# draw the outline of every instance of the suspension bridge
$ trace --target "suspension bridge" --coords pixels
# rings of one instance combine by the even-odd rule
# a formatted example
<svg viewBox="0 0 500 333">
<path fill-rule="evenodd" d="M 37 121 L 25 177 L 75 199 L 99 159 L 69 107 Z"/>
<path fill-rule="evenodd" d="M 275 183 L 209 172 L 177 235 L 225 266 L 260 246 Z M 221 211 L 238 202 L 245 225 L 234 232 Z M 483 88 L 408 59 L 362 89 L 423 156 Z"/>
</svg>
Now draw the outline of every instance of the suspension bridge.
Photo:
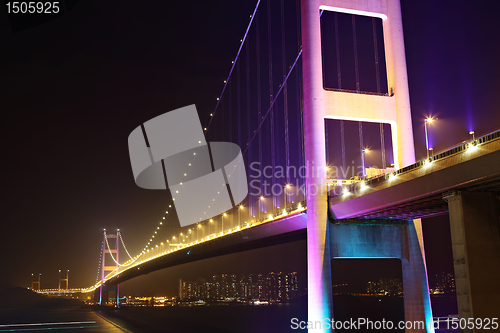
<svg viewBox="0 0 500 333">
<path fill-rule="evenodd" d="M 259 0 L 249 18 L 234 59 L 228 63 L 229 73 L 221 83 L 221 94 L 213 99 L 215 106 L 203 130 L 207 141 L 226 141 L 236 143 L 241 147 L 248 176 L 249 194 L 243 202 L 213 218 L 185 227 L 179 225 L 174 207 L 175 192 L 140 253 L 133 255 L 129 253 L 119 230 L 112 233 L 104 230 L 96 284 L 80 289 L 67 289 L 39 290 L 40 293 L 93 293 L 100 303 L 119 303 L 119 283 L 155 270 L 226 254 L 303 239 L 308 242 L 308 317 L 313 321 L 334 318 L 331 285 L 331 260 L 338 258 L 397 258 L 402 260 L 406 320 L 422 320 L 426 328 L 407 330 L 433 332 L 421 222 L 421 218 L 445 214 L 450 215 L 460 318 L 489 317 L 498 309 L 485 292 L 471 293 L 482 285 L 492 285 L 500 265 L 498 226 L 494 224 L 498 214 L 495 198 L 500 190 L 500 170 L 495 162 L 500 160 L 500 131 L 470 140 L 443 152 L 435 153 L 427 148 L 426 157 L 416 161 L 413 138 L 400 5 L 398 0 L 381 0 L 366 2 L 335 0 L 306 0 L 294 2 Z M 367 131 L 378 134 L 380 142 L 370 142 L 370 150 L 365 138 Z M 470 269 L 487 262 L 493 273 Z M 185 177 L 197 162 L 197 155 L 194 151 L 191 162 L 186 167 Z M 482 206 L 480 210 L 471 208 L 471 203 Z M 354 138 L 359 147 L 348 145 Z M 484 230 L 497 230 L 487 235 Z"/>
</svg>

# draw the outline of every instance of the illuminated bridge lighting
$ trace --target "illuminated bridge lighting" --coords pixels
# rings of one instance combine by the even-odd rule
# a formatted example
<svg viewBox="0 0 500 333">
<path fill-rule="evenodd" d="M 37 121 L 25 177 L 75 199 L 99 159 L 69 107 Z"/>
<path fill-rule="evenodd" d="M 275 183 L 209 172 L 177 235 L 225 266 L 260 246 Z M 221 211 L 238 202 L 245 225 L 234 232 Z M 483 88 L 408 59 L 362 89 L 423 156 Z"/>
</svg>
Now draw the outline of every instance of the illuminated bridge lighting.
<svg viewBox="0 0 500 333">
<path fill-rule="evenodd" d="M 106 275 L 103 281 L 99 281 L 95 284 L 87 288 L 76 288 L 64 290 L 52 289 L 44 289 L 35 292 L 43 294 L 89 293 L 94 291 L 109 280 L 115 277 L 119 274 L 133 268 L 140 269 L 140 265 L 155 259 L 175 253 L 182 249 L 190 248 L 199 244 L 213 240 L 235 233 L 264 224 L 278 220 L 291 215 L 300 213 L 306 210 L 305 202 L 299 202 L 295 208 L 288 211 L 284 210 L 274 215 L 270 214 L 267 218 L 242 222 L 242 225 L 205 235 L 201 237 L 186 243 L 168 243 L 172 248 L 167 251 L 163 251 L 157 253 L 158 244 L 151 245 L 151 249 L 144 250 L 135 257 L 130 257 L 126 264 L 117 266 L 117 268 Z M 383 178 L 388 181 L 395 180 L 400 174 L 419 167 L 426 168 L 431 164 L 443 158 L 455 153 L 469 154 L 474 151 L 478 150 L 480 145 L 489 141 L 489 136 L 493 139 L 498 138 L 498 132 L 494 132 L 472 141 L 455 147 L 448 151 L 437 154 L 428 159 L 421 160 L 412 165 L 385 175 L 370 179 L 359 183 L 359 189 L 367 189 L 372 181 Z M 348 196 L 353 194 L 349 188 L 355 185 L 351 184 L 343 187 L 342 196 Z M 186 236 L 180 232 L 180 238 L 189 237 L 194 237 L 194 231 L 189 229 Z M 215 220 L 209 219 L 205 227 L 210 226 Z M 172 240 L 176 240 L 176 236 L 172 236 Z M 203 228 L 200 223 L 197 228 Z M 224 212 L 222 216 L 228 216 Z M 159 245 L 165 245 L 162 241 Z M 148 244 L 145 249 L 150 245 Z"/>
</svg>

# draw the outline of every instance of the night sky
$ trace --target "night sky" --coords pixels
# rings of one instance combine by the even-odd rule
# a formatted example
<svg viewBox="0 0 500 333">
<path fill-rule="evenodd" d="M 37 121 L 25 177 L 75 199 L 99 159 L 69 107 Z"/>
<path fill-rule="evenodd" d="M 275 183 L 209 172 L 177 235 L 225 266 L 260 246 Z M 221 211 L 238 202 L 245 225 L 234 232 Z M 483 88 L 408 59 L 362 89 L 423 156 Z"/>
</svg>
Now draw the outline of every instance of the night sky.
<svg viewBox="0 0 500 333">
<path fill-rule="evenodd" d="M 103 228 L 120 230 L 131 254 L 138 253 L 144 246 L 165 210 L 170 197 L 167 191 L 148 191 L 135 186 L 126 143 L 129 133 L 140 124 L 162 113 L 191 104 L 196 104 L 202 124 L 206 125 L 213 109 L 255 5 L 254 1 L 191 1 L 188 7 L 182 1 L 81 1 L 64 15 L 47 23 L 13 33 L 3 8 L 0 17 L 1 54 L 0 107 L 2 114 L 2 204 L 0 228 L 0 248 L 3 261 L 0 279 L 17 285 L 29 286 L 32 273 L 42 273 L 42 288 L 57 288 L 57 271 L 70 269 L 70 287 L 86 287 L 95 283 Z M 416 154 L 417 159 L 425 157 L 424 119 L 428 116 L 439 117 L 430 130 L 430 139 L 436 153 L 470 138 L 468 132 L 473 129 L 478 136 L 500 129 L 500 45 L 497 1 L 483 1 L 472 5 L 470 1 L 403 1 L 402 8 Z M 176 293 L 178 278 L 206 277 L 212 274 L 282 271 L 298 271 L 304 282 L 306 261 L 306 242 L 296 242 L 162 270 L 123 284 L 124 293 Z M 426 245 L 429 270 L 451 271 L 451 250 L 447 247 L 449 235 L 445 218 L 424 221 L 426 230 L 431 234 Z"/>
</svg>

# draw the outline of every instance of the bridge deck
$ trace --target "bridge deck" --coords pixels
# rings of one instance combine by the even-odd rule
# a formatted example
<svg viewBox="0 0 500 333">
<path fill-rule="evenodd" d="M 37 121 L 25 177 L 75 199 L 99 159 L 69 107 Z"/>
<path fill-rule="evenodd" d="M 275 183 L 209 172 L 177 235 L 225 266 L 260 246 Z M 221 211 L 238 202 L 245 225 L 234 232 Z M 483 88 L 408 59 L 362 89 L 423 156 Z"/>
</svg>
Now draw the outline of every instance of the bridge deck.
<svg viewBox="0 0 500 333">
<path fill-rule="evenodd" d="M 307 221 L 305 212 L 299 212 L 268 222 L 214 239 L 183 248 L 171 253 L 148 261 L 124 271 L 106 281 L 106 285 L 112 285 L 120 283 L 140 275 L 149 273 L 156 270 L 186 263 L 218 256 L 274 245 L 286 243 L 304 239 L 306 238 L 306 229 Z"/>
<path fill-rule="evenodd" d="M 331 210 L 337 219 L 354 218 L 383 218 L 412 219 L 443 214 L 447 213 L 448 209 L 446 202 L 440 198 L 443 192 L 456 189 L 500 191 L 500 131 L 498 131 L 434 156 L 430 160 L 423 160 L 394 173 L 370 180 L 364 184 L 348 187 L 348 193 L 332 193 L 330 201 Z"/>
</svg>

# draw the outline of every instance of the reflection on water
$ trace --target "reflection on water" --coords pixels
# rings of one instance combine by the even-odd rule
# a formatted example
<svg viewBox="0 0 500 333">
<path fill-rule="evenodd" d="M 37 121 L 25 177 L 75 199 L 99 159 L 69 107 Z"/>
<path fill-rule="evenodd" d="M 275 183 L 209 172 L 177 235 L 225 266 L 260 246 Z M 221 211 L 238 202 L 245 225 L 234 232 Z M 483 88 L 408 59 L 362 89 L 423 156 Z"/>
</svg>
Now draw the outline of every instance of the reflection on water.
<svg viewBox="0 0 500 333">
<path fill-rule="evenodd" d="M 285 304 L 271 304 L 263 306 L 239 305 L 221 305 L 149 307 L 124 307 L 118 310 L 96 306 L 83 306 L 79 303 L 67 302 L 64 307 L 60 302 L 56 304 L 42 304 L 19 306 L 9 308 L 4 305 L 0 312 L 0 332 L 28 330 L 58 330 L 58 332 L 73 332 L 77 330 L 88 332 L 189 332 L 215 332 L 219 333 L 230 332 L 306 332 L 306 330 L 292 329 L 292 319 L 297 317 L 297 321 L 307 321 L 307 298 L 303 297 L 296 302 Z M 404 320 L 404 305 L 402 297 L 358 297 L 347 295 L 337 295 L 334 303 L 335 320 L 348 320 L 352 318 L 366 318 L 373 321 L 385 319 L 395 321 Z M 436 308 L 435 313 L 440 316 L 447 316 L 454 306 L 444 298 L 437 301 L 433 300 L 434 306 L 440 303 L 441 308 Z M 356 332 L 369 332 L 359 328 Z M 386 332 L 399 332 L 395 328 Z M 335 330 L 339 333 L 347 330 Z M 445 306 L 450 306 L 448 311 Z"/>
</svg>

